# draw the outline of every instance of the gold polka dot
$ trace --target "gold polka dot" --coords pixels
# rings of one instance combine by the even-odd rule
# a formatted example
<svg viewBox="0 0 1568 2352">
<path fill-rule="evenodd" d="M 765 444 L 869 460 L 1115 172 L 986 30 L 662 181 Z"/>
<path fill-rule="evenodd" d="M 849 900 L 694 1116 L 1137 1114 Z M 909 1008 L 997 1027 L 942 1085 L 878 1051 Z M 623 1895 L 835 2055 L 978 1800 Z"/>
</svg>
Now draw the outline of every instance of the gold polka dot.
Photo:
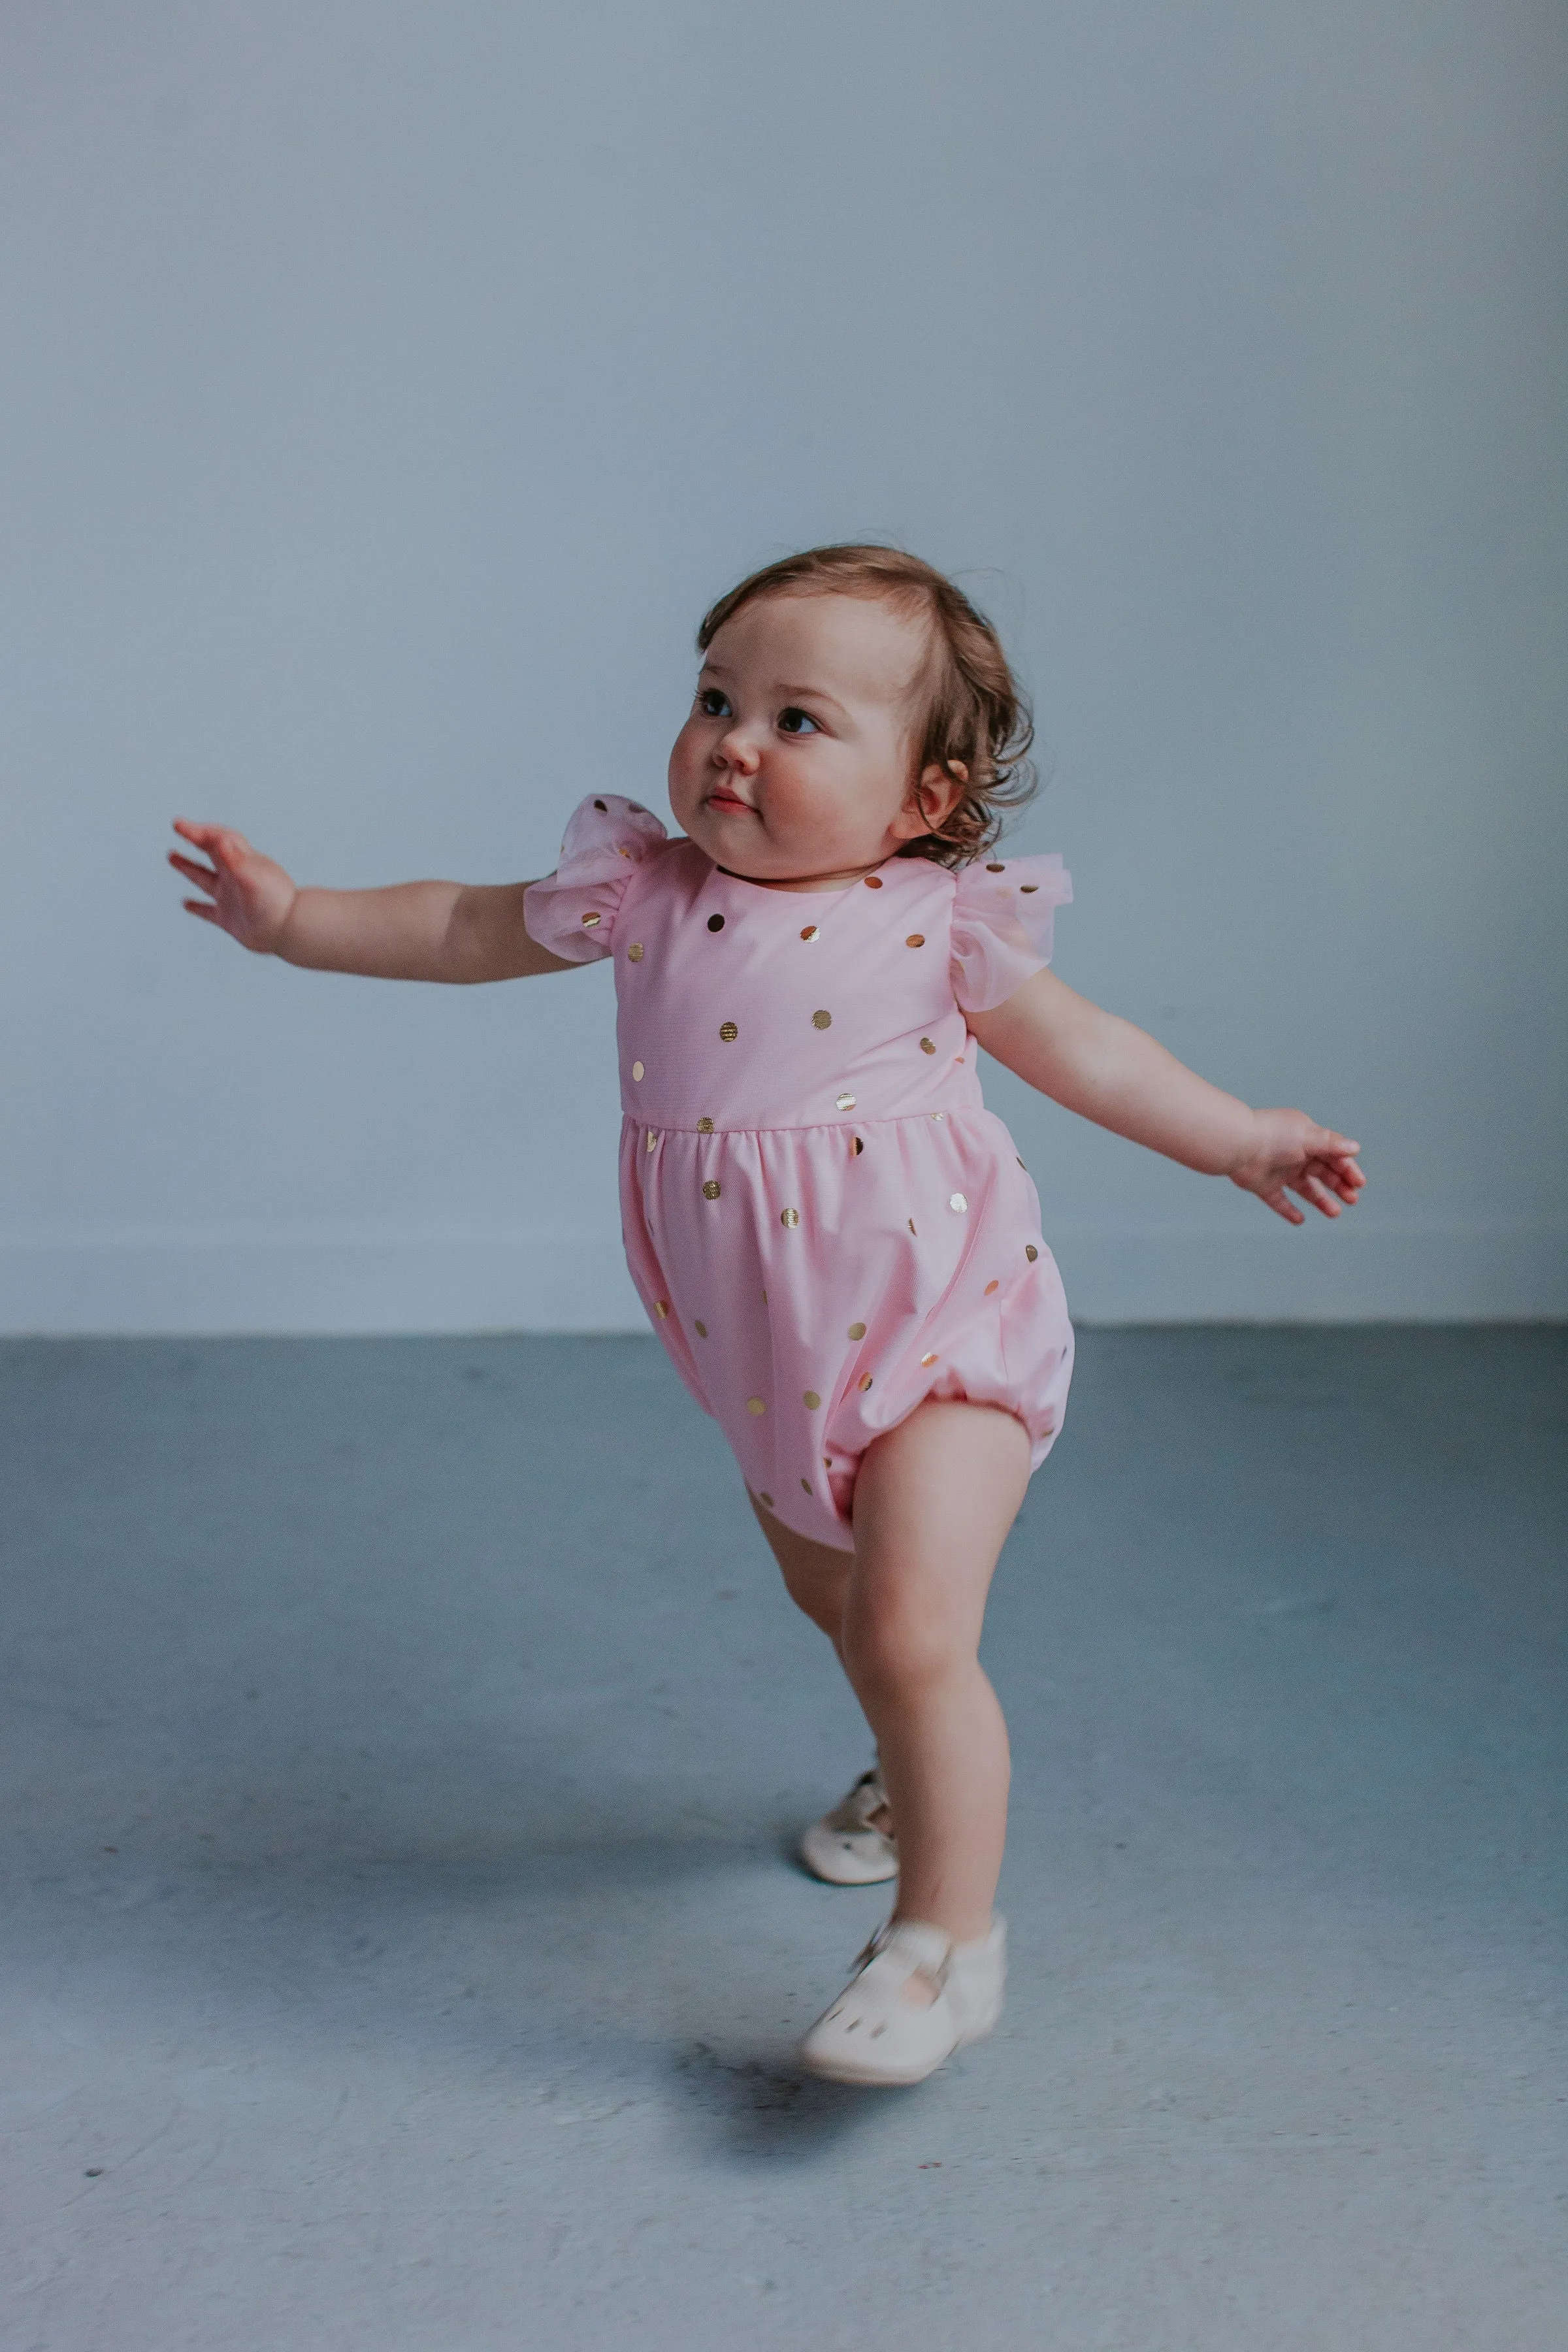
<svg viewBox="0 0 1568 2352">
<path fill-rule="evenodd" d="M 1020 895 L 1031 895 L 1036 893 L 1040 886 L 1027 884 L 1020 886 Z"/>
<path fill-rule="evenodd" d="M 804 1393 L 803 1402 L 807 1411 L 815 1411 L 820 1408 L 821 1399 L 818 1392 L 808 1389 Z"/>
<path fill-rule="evenodd" d="M 994 1279 L 985 1286 L 984 1296 L 989 1297 L 994 1294 L 1000 1286 L 998 1280 Z"/>
<path fill-rule="evenodd" d="M 754 1416 L 762 1416 L 766 1411 L 764 1400 L 759 1396 L 753 1396 L 747 1399 L 746 1403 L 748 1412 Z"/>
<path fill-rule="evenodd" d="M 643 960 L 645 953 L 644 942 L 635 941 L 630 944 L 627 950 L 628 961 L 637 962 Z"/>
<path fill-rule="evenodd" d="M 944 1118 L 944 1113 L 939 1110 L 931 1114 L 931 1118 L 936 1121 L 942 1121 Z"/>
<path fill-rule="evenodd" d="M 812 1016 L 812 1024 L 818 1031 L 824 1031 L 832 1025 L 832 1014 L 828 1010 L 821 1009 L 815 1012 Z"/>
<path fill-rule="evenodd" d="M 718 1034 L 721 1042 L 734 1042 L 738 1037 L 738 1026 L 732 1020 L 728 1020 L 721 1024 Z"/>
<path fill-rule="evenodd" d="M 709 918 L 707 927 L 710 932 L 716 933 L 724 928 L 725 919 L 721 913 L 715 913 Z"/>
<path fill-rule="evenodd" d="M 858 1136 L 853 1139 L 853 1147 L 854 1154 L 858 1156 L 863 1153 L 865 1147 L 863 1139 Z"/>
<path fill-rule="evenodd" d="M 929 1055 L 934 1055 L 937 1049 L 934 1043 L 930 1037 L 922 1036 L 920 1041 L 921 1050 Z"/>
<path fill-rule="evenodd" d="M 851 1092 L 844 1091 L 836 1097 L 836 1106 L 841 1112 L 856 1107 L 856 1097 Z"/>
<path fill-rule="evenodd" d="M 823 1458 L 825 1467 L 831 1471 L 832 1465 L 832 1461 L 830 1456 L 825 1455 Z"/>
<path fill-rule="evenodd" d="M 865 886 L 873 889 L 879 889 L 882 886 L 881 877 L 875 876 L 865 877 Z"/>
<path fill-rule="evenodd" d="M 715 1201 L 721 1197 L 721 1187 L 718 1181 L 710 1179 L 704 1181 L 701 1187 L 702 1196 L 709 1201 Z"/>
<path fill-rule="evenodd" d="M 925 944 L 925 935 L 915 933 L 907 936 L 905 941 L 906 947 L 912 949 L 920 948 Z"/>
<path fill-rule="evenodd" d="M 938 1355 L 934 1352 L 929 1352 L 921 1359 L 921 1368 L 928 1368 L 935 1364 L 938 1360 Z"/>
<path fill-rule="evenodd" d="M 594 802 L 595 809 L 602 813 L 607 813 L 607 804 L 603 798 L 595 798 Z"/>
<path fill-rule="evenodd" d="M 761 1292 L 762 1302 L 765 1307 L 768 1302 L 768 1295 L 765 1288 Z"/>
<path fill-rule="evenodd" d="M 655 1311 L 659 1319 L 665 1319 L 669 1312 L 669 1301 L 659 1299 L 655 1306 Z"/>
<path fill-rule="evenodd" d="M 859 1381 L 858 1387 L 861 1392 L 868 1391 L 873 1384 L 872 1375 L 868 1374 Z"/>
<path fill-rule="evenodd" d="M 633 1062 L 632 1068 L 632 1075 L 634 1081 L 641 1081 L 645 1075 L 645 1066 L 640 1060 Z"/>
<path fill-rule="evenodd" d="M 914 1222 L 912 1218 L 908 1220 L 908 1228 L 912 1235 L 917 1235 Z"/>
<path fill-rule="evenodd" d="M 1026 1258 L 1032 1263 L 1037 1261 L 1039 1254 L 1035 1244 L 1026 1244 Z"/>
<path fill-rule="evenodd" d="M 705 1339 L 709 1336 L 708 1327 L 701 1319 L 696 1319 L 693 1327 L 697 1335 Z"/>
<path fill-rule="evenodd" d="M 800 1221 L 798 1209 L 789 1207 L 781 1212 L 780 1220 L 782 1225 L 787 1229 L 793 1229 L 798 1226 Z"/>
<path fill-rule="evenodd" d="M 630 862 L 632 856 L 632 852 L 623 845 L 617 845 L 617 855 Z"/>
<path fill-rule="evenodd" d="M 992 862 L 987 865 L 986 871 L 993 873 L 1000 873 L 1005 870 L 1004 862 Z"/>
<path fill-rule="evenodd" d="M 810 943 L 816 941 L 820 936 L 819 927 L 815 924 L 808 924 L 799 932 L 802 942 Z"/>
<path fill-rule="evenodd" d="M 758 1499 L 770 1509 L 774 1508 L 773 1498 L 766 1490 L 758 1490 Z"/>
<path fill-rule="evenodd" d="M 584 928 L 592 929 L 599 926 L 602 919 L 601 916 L 595 912 L 588 912 L 582 917 L 582 924 Z"/>
<path fill-rule="evenodd" d="M 648 1129 L 646 1139 L 646 1150 L 650 1153 L 654 1151 L 657 1147 L 658 1138 L 656 1132 Z"/>
<path fill-rule="evenodd" d="M 1026 1163 L 1024 1163 L 1021 1158 L 1016 1155 L 1017 1164 L 1026 1172 Z"/>
<path fill-rule="evenodd" d="M 968 1204 L 965 1196 L 961 1192 L 956 1192 L 950 1196 L 949 1207 L 952 1211 L 958 1213 L 966 1213 Z"/>
<path fill-rule="evenodd" d="M 707 1116 L 699 1118 L 696 1129 L 699 1133 L 709 1134 L 714 1132 L 714 1124 L 712 1118 Z"/>
<path fill-rule="evenodd" d="M 864 1322 L 857 1321 L 848 1326 L 847 1336 L 852 1341 L 858 1341 L 866 1336 L 867 1328 Z"/>
<path fill-rule="evenodd" d="M 804 1476 L 799 1480 L 803 1490 L 809 1495 L 813 1492 L 810 1481 Z"/>
</svg>

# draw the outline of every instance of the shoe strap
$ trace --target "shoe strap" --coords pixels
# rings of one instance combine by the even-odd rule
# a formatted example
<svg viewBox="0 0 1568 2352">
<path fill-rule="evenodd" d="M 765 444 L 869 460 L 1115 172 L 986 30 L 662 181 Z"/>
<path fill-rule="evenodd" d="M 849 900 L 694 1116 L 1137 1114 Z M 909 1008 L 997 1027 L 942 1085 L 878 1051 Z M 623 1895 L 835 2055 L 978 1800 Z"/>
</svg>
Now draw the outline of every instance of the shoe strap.
<svg viewBox="0 0 1568 2352">
<path fill-rule="evenodd" d="M 944 1930 L 928 1923 L 908 1920 L 889 1921 L 879 1928 L 857 1959 L 857 1972 L 879 1959 L 889 1958 L 898 1967 L 901 1979 L 921 1971 L 931 1977 L 940 1993 L 947 1979 L 953 1947 Z"/>
</svg>

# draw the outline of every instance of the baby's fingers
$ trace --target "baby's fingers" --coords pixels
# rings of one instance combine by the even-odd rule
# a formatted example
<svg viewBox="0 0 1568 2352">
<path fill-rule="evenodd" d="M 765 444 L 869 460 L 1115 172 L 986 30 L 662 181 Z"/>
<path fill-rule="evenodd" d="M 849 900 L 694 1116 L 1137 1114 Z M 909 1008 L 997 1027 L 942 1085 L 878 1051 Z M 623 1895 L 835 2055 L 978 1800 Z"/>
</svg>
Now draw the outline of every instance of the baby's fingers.
<svg viewBox="0 0 1568 2352">
<path fill-rule="evenodd" d="M 211 893 L 216 893 L 220 878 L 214 869 L 203 866 L 177 853 L 169 852 L 168 863 L 188 881 Z"/>
<path fill-rule="evenodd" d="M 215 908 L 206 903 L 186 898 L 182 903 L 185 910 L 219 928 L 224 928 L 221 919 Z"/>
<path fill-rule="evenodd" d="M 1281 1184 L 1271 1192 L 1258 1194 L 1264 1204 L 1287 1222 L 1298 1226 L 1305 1222 L 1303 1213 L 1289 1198 L 1284 1188 Z"/>
</svg>

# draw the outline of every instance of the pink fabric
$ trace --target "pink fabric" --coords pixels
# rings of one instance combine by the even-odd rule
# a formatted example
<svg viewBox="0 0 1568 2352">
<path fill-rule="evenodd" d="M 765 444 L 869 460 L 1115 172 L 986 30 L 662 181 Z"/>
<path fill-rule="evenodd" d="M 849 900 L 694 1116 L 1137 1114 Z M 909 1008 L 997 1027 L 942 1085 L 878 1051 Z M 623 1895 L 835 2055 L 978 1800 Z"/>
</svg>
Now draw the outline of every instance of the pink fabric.
<svg viewBox="0 0 1568 2352">
<path fill-rule="evenodd" d="M 1038 1201 L 1004 1124 L 984 1108 L 965 1011 L 989 1010 L 1048 961 L 1053 908 L 1071 897 L 1059 857 L 1004 858 L 955 875 L 925 860 L 892 858 L 867 881 L 831 895 L 774 891 L 728 875 L 634 803 L 604 793 L 572 816 L 558 872 L 527 894 L 527 927 L 536 941 L 572 961 L 615 957 L 623 1103 L 621 1194 L 627 1261 L 649 1317 L 692 1395 L 721 1424 L 751 1487 L 784 1523 L 816 1540 L 847 1549 L 855 1474 L 867 1444 L 931 1395 L 994 1404 L 1014 1412 L 1028 1430 L 1037 1466 L 1059 1430 L 1072 1365 L 1072 1336 L 1059 1279 L 1040 1232 Z"/>
</svg>

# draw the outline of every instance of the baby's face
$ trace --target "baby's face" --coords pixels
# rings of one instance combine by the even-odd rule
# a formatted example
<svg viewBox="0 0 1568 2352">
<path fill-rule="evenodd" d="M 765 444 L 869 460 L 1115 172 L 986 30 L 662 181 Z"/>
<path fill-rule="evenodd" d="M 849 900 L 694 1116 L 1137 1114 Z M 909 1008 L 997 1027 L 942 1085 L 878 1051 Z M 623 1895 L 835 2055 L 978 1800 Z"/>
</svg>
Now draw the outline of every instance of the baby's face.
<svg viewBox="0 0 1568 2352">
<path fill-rule="evenodd" d="M 700 676 L 694 707 L 672 750 L 668 782 L 672 810 L 687 835 L 722 868 L 756 882 L 819 889 L 856 879 L 943 818 L 958 790 L 934 767 L 926 771 L 924 812 L 915 793 L 911 740 L 916 689 L 926 649 L 925 625 L 877 600 L 845 595 L 774 593 L 744 605 L 714 636 Z"/>
</svg>

